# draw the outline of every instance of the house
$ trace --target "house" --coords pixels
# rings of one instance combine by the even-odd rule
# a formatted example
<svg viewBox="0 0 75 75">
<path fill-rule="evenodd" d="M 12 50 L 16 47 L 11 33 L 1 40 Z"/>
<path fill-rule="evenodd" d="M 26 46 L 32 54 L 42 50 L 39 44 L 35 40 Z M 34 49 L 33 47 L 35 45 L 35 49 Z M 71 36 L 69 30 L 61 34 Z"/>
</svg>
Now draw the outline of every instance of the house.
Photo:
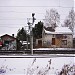
<svg viewBox="0 0 75 75">
<path fill-rule="evenodd" d="M 50 28 L 44 28 L 42 34 L 42 46 L 44 47 L 48 47 L 46 48 L 51 47 L 64 48 L 72 48 L 73 46 L 73 35 L 71 34 L 73 34 L 71 30 L 67 27 L 56 27 L 54 30 Z"/>
<path fill-rule="evenodd" d="M 2 34 L 1 39 L 3 44 L 4 45 L 2 46 L 8 50 L 12 49 L 10 50 L 15 49 L 16 49 L 16 39 L 13 34 L 12 36 L 11 36 L 7 34 L 3 35 Z"/>
<path fill-rule="evenodd" d="M 75 48 L 75 33 L 73 36 L 73 48 Z"/>
</svg>

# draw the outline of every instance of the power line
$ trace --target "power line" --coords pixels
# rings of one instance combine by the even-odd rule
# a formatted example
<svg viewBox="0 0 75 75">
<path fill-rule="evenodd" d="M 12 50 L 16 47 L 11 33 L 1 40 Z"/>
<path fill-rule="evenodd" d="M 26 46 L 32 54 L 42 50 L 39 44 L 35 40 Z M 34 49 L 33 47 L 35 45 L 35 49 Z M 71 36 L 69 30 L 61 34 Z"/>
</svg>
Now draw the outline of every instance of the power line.
<svg viewBox="0 0 75 75">
<path fill-rule="evenodd" d="M 32 12 L 27 12 L 15 11 L 0 11 L 0 13 L 27 13 L 28 14 Z"/>
<path fill-rule="evenodd" d="M 27 20 L 25 19 L 0 19 L 1 20 Z"/>
<path fill-rule="evenodd" d="M 20 13 L 25 14 L 29 14 L 33 12 L 28 12 L 16 11 L 0 11 L 0 13 L 4 13 L 2 14 L 7 13 L 19 13 L 22 14 Z M 34 12 L 37 14 L 46 14 L 44 13 Z"/>
<path fill-rule="evenodd" d="M 28 20 L 26 19 L 0 19 L 1 20 Z M 46 19 L 35 19 L 38 20 L 48 20 Z M 61 19 L 59 20 L 63 20 L 65 19 Z"/>
<path fill-rule="evenodd" d="M 16 27 L 4 26 L 0 26 L 0 27 L 7 28 L 22 28 L 20 27 Z"/>
<path fill-rule="evenodd" d="M 0 11 L 0 13 L 18 13 L 22 14 L 20 13 L 29 14 L 33 12 L 26 12 L 14 11 Z M 39 14 L 42 15 L 40 14 L 44 15 L 47 13 L 43 13 L 35 12 L 37 14 Z M 63 15 L 67 15 L 65 14 L 60 14 Z"/>
<path fill-rule="evenodd" d="M 56 6 L 0 6 L 1 7 L 6 7 L 4 8 L 11 7 L 55 7 L 66 8 L 75 8 L 75 7 L 72 6 L 72 7 L 60 6 L 62 5 L 58 6 L 60 5 Z"/>
<path fill-rule="evenodd" d="M 26 25 L 24 24 L 20 24 L 22 23 L 18 24 L 0 24 L 0 25 L 4 26 L 2 25 Z"/>
<path fill-rule="evenodd" d="M 0 26 L 0 27 L 7 28 L 22 28 L 23 27 L 28 28 L 28 26 L 9 26 L 3 25 L 5 26 Z M 0 23 L 0 25 L 1 25 L 1 24 Z M 24 25 L 25 25 L 25 24 L 24 23 Z"/>
</svg>

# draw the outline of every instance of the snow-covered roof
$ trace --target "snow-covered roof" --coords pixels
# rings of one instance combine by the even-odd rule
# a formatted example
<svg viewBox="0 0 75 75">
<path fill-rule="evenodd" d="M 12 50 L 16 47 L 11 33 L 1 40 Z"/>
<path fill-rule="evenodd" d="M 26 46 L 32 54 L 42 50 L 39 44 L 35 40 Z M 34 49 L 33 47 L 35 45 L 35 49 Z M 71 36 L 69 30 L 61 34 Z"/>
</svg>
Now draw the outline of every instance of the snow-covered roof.
<svg viewBox="0 0 75 75">
<path fill-rule="evenodd" d="M 50 34 L 72 34 L 72 31 L 67 27 L 56 27 L 54 32 L 48 31 L 44 29 L 45 31 L 45 33 Z"/>
<path fill-rule="evenodd" d="M 67 27 L 56 27 L 55 30 L 56 33 L 72 33 L 72 31 Z"/>
</svg>

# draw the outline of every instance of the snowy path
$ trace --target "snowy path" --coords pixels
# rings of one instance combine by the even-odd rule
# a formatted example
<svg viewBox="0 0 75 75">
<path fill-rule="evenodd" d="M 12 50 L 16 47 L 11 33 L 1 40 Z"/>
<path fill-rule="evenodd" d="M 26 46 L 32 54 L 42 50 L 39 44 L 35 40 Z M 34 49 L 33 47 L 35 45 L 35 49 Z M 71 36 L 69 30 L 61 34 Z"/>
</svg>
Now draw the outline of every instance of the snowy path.
<svg viewBox="0 0 75 75">
<path fill-rule="evenodd" d="M 75 54 L 43 54 L 37 55 L 39 54 L 30 55 L 26 54 L 28 55 L 24 54 L 18 54 L 20 55 L 16 54 L 10 54 L 8 55 L 0 55 L 0 58 L 47 58 L 60 57 L 75 57 Z"/>
<path fill-rule="evenodd" d="M 47 68 L 45 68 L 48 64 L 49 66 L 49 62 L 51 58 L 51 62 L 50 67 L 51 68 L 48 73 L 48 74 L 45 75 L 57 75 L 55 73 L 58 71 L 60 71 L 64 65 L 68 64 L 71 65 L 75 64 L 75 57 L 72 56 L 75 56 L 71 54 L 71 55 L 66 54 L 68 55 L 66 55 L 67 57 L 64 56 L 65 57 L 62 57 L 58 56 L 60 57 L 56 57 L 53 55 L 49 55 L 51 56 L 46 55 L 41 57 L 42 56 L 35 56 L 37 55 L 33 56 L 23 56 L 25 55 L 21 56 L 16 56 L 19 57 L 19 58 L 7 58 L 4 56 L 3 55 L 4 58 L 0 58 L 0 67 L 3 65 L 7 66 L 6 72 L 7 73 L 2 75 L 22 75 L 26 74 L 25 75 L 27 74 L 27 69 L 30 70 L 29 69 L 33 71 L 34 71 L 35 74 L 33 75 L 38 75 L 36 74 L 40 69 L 43 73 Z M 28 71 L 29 73 L 33 73 L 29 71 Z M 11 56 L 11 57 L 15 57 L 15 56 Z M 24 58 L 20 58 L 21 57 L 25 57 Z M 38 68 L 38 69 L 35 68 L 39 67 Z M 28 74 L 31 75 L 33 74 Z M 62 56 L 64 55 L 60 55 Z M 6 56 L 8 57 L 10 56 Z M 3 74 L 0 74 L 1 75 Z"/>
</svg>

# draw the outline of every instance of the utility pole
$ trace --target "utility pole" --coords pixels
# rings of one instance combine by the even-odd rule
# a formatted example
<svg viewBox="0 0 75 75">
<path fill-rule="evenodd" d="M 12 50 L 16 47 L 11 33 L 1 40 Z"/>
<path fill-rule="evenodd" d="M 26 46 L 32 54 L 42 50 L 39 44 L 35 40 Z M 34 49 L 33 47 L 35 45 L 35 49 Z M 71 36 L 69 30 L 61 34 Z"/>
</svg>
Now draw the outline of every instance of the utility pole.
<svg viewBox="0 0 75 75">
<path fill-rule="evenodd" d="M 33 36 L 32 25 L 33 25 L 35 20 L 36 20 L 34 17 L 35 13 L 32 13 L 32 23 L 29 22 L 29 20 L 27 24 L 29 25 L 30 35 L 30 47 L 31 53 L 33 56 Z M 29 19 L 30 19 L 30 18 L 29 17 Z"/>
<path fill-rule="evenodd" d="M 27 39 L 27 51 L 28 49 L 28 34 L 26 34 L 26 39 L 27 37 L 26 41 Z"/>
</svg>

